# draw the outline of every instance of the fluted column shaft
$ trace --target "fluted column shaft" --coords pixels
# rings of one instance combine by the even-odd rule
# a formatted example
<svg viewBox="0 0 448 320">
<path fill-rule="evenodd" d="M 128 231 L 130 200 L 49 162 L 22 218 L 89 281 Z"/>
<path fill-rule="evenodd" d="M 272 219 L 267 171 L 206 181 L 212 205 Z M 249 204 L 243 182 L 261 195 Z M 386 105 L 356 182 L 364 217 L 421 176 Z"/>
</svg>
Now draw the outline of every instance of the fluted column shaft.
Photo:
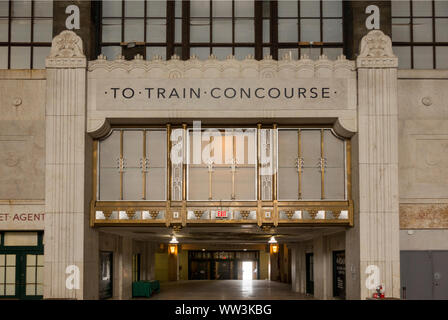
<svg viewBox="0 0 448 320">
<path fill-rule="evenodd" d="M 374 30 L 364 37 L 361 44 L 361 53 L 357 60 L 358 74 L 358 119 L 359 129 L 355 139 L 354 174 L 355 198 L 355 227 L 347 233 L 347 257 L 346 261 L 347 275 L 347 297 L 364 299 L 371 296 L 374 291 L 372 285 L 376 283 L 373 278 L 378 277 L 379 283 L 383 285 L 386 296 L 400 297 L 399 236 L 398 159 L 397 69 L 398 61 L 393 54 L 390 39 L 378 30 Z"/>
<path fill-rule="evenodd" d="M 45 170 L 46 174 L 45 193 L 46 205 L 45 236 L 45 279 L 44 298 L 83 298 L 83 283 L 85 232 L 85 196 L 85 160 L 86 72 L 86 59 L 82 52 L 82 44 L 80 38 L 70 31 L 64 31 L 53 40 L 50 56 L 46 59 L 47 71 L 46 119 L 46 151 Z M 66 281 L 71 275 L 73 280 Z"/>
</svg>

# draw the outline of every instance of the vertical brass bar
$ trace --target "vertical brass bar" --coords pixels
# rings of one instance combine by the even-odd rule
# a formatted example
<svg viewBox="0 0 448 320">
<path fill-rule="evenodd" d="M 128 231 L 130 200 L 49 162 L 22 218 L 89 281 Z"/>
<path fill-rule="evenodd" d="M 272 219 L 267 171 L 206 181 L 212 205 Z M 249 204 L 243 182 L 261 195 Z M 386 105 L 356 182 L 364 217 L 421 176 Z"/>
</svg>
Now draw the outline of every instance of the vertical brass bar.
<svg viewBox="0 0 448 320">
<path fill-rule="evenodd" d="M 183 159 L 182 170 L 182 200 L 186 200 L 186 158 L 187 138 L 187 124 L 183 123 L 185 124 L 182 124 L 183 131 L 182 148 Z"/>
<path fill-rule="evenodd" d="M 209 172 L 209 200 L 212 200 L 212 164 L 209 164 L 210 167 L 208 168 Z M 210 149 L 215 137 L 211 136 L 210 136 L 210 141 L 209 139 L 210 147 Z M 210 150 L 210 158 L 212 157 L 211 152 Z"/>
<path fill-rule="evenodd" d="M 145 200 L 146 200 L 146 180 L 147 176 L 146 169 L 147 153 L 146 146 L 146 130 L 144 130 L 142 131 L 143 135 L 143 143 L 142 162 L 142 172 L 143 182 L 143 186 L 142 191 L 143 189 L 142 199 Z"/>
<path fill-rule="evenodd" d="M 123 168 L 124 164 L 123 153 L 123 139 L 124 131 L 122 130 L 120 130 L 120 200 L 123 200 Z"/>
<path fill-rule="evenodd" d="M 166 162 L 167 170 L 167 177 L 166 181 L 167 185 L 166 198 L 169 201 L 171 201 L 172 176 L 171 167 L 171 126 L 172 125 L 168 124 L 166 125 L 167 129 L 166 136 L 167 136 L 166 147 L 167 148 L 166 153 L 166 158 L 167 164 Z"/>
<path fill-rule="evenodd" d="M 347 139 L 346 142 L 346 162 L 347 178 L 346 176 L 347 182 L 347 200 L 352 200 L 352 191 L 351 172 L 351 140 Z"/>
<path fill-rule="evenodd" d="M 301 200 L 302 198 L 302 166 L 301 159 L 302 161 L 301 140 L 301 129 L 298 129 L 298 164 L 297 162 L 298 170 L 298 199 Z"/>
<path fill-rule="evenodd" d="M 272 135 L 271 153 L 272 163 L 273 174 L 272 177 L 272 198 L 273 200 L 277 200 L 277 153 L 276 155 L 277 147 L 277 124 L 273 124 Z"/>
<path fill-rule="evenodd" d="M 235 193 L 235 183 L 236 157 L 236 139 L 235 132 L 232 138 L 232 144 L 233 152 L 232 161 L 233 161 L 231 169 L 232 171 L 232 192 L 231 199 L 233 200 L 236 198 Z"/>
<path fill-rule="evenodd" d="M 223 135 L 220 136 L 221 142 L 221 156 L 220 163 L 226 164 L 226 150 L 227 144 L 226 146 L 227 140 L 226 131 L 224 130 L 225 131 L 220 130 L 219 132 Z"/>
<path fill-rule="evenodd" d="M 92 197 L 95 202 L 97 200 L 98 186 L 98 140 L 93 140 L 93 167 L 92 165 L 93 172 L 92 183 L 93 181 L 92 190 L 93 195 Z"/>
<path fill-rule="evenodd" d="M 261 200 L 261 179 L 260 175 L 261 151 L 261 130 L 262 126 L 261 123 L 258 123 L 257 126 L 257 200 Z"/>
<path fill-rule="evenodd" d="M 324 175 L 325 169 L 324 164 L 324 129 L 321 129 L 321 199 L 323 199 L 325 198 L 324 181 Z"/>
<path fill-rule="evenodd" d="M 92 157 L 93 161 L 92 166 L 92 199 L 90 209 L 91 207 L 90 214 L 90 226 L 92 227 L 94 226 L 95 218 L 95 207 L 98 196 L 97 197 L 98 189 L 98 140 L 93 140 L 93 152 Z"/>
</svg>

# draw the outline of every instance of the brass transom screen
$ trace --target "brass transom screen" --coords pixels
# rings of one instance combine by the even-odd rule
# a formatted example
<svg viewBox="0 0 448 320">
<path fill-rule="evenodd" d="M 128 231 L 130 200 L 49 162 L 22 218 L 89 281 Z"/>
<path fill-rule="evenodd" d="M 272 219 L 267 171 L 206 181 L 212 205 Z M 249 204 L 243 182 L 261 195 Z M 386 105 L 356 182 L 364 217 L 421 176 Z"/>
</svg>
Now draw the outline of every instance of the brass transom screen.
<svg viewBox="0 0 448 320">
<path fill-rule="evenodd" d="M 155 201 L 174 200 L 183 200 L 183 181 L 186 181 L 186 201 L 256 201 L 258 197 L 258 178 L 260 181 L 259 200 L 271 201 L 274 196 L 280 201 L 296 201 L 347 200 L 347 182 L 346 141 L 338 136 L 329 128 L 276 128 L 272 129 L 240 128 L 186 129 L 170 129 L 171 137 L 170 167 L 169 176 L 167 171 L 168 145 L 167 129 L 161 128 L 135 129 L 131 128 L 112 129 L 112 133 L 98 143 L 98 200 L 103 201 L 125 200 L 132 201 L 151 200 Z M 167 196 L 167 180 L 170 186 L 169 196 Z M 184 168 L 186 169 L 186 178 L 182 177 Z M 175 161 L 178 154 L 181 160 Z"/>
<path fill-rule="evenodd" d="M 278 129 L 278 200 L 346 200 L 346 148 L 345 141 L 335 135 L 331 129 L 297 129 Z"/>
</svg>

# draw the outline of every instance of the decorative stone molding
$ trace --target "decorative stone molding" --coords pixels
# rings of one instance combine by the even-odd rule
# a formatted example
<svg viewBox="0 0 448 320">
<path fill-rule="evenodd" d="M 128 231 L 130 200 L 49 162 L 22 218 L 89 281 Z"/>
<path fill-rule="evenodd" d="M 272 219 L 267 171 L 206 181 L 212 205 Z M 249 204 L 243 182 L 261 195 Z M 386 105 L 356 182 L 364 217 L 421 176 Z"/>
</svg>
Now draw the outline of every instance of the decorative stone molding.
<svg viewBox="0 0 448 320">
<path fill-rule="evenodd" d="M 102 118 L 104 119 L 90 119 L 88 122 L 88 131 L 90 135 L 94 138 L 97 138 L 104 137 L 111 132 L 111 127 L 112 129 L 110 122 L 106 119 Z"/>
<path fill-rule="evenodd" d="M 372 30 L 366 35 L 362 38 L 360 46 L 360 53 L 357 59 L 357 68 L 394 68 L 398 67 L 398 58 L 394 54 L 392 50 L 392 43 L 391 39 L 380 30 Z"/>
<path fill-rule="evenodd" d="M 424 97 L 423 97 L 421 101 L 423 105 L 427 106 L 431 106 L 433 103 L 431 97 L 427 96 L 426 96 Z"/>
<path fill-rule="evenodd" d="M 338 118 L 333 125 L 333 128 L 338 135 L 343 136 L 341 137 L 349 138 L 353 136 L 357 130 L 356 123 L 356 119 L 352 119 Z"/>
<path fill-rule="evenodd" d="M 163 78 L 167 79 L 178 78 L 274 78 L 289 77 L 298 78 L 325 77 L 354 78 L 355 62 L 348 60 L 344 56 L 340 56 L 337 60 L 330 60 L 324 55 L 317 60 L 311 60 L 305 55 L 298 60 L 294 60 L 287 55 L 280 61 L 273 60 L 271 56 L 265 56 L 263 60 L 259 61 L 255 60 L 252 55 L 248 55 L 244 60 L 237 60 L 234 56 L 230 55 L 224 60 L 218 60 L 215 55 L 210 55 L 208 59 L 204 60 L 199 60 L 196 56 L 192 56 L 189 60 L 184 61 L 180 60 L 178 56 L 173 56 L 171 60 L 162 60 L 156 56 L 149 60 L 143 60 L 140 56 L 136 56 L 133 60 L 124 60 L 122 56 L 112 60 L 108 60 L 101 54 L 97 60 L 89 61 L 88 66 L 88 71 L 93 72 L 103 70 L 111 72 L 117 69 L 121 69 L 130 72 L 138 69 L 153 75 L 157 78 Z"/>
<path fill-rule="evenodd" d="M 20 97 L 15 97 L 13 100 L 13 106 L 17 107 L 21 105 L 22 103 L 22 98 Z"/>
<path fill-rule="evenodd" d="M 60 34 L 53 38 L 52 43 L 50 54 L 46 60 L 46 64 L 47 68 L 85 68 L 87 64 L 85 55 L 83 53 L 83 47 L 81 38 L 72 31 L 64 30 Z"/>
<path fill-rule="evenodd" d="M 399 208 L 400 216 L 400 229 L 444 229 L 448 228 L 448 204 L 444 203 L 417 203 L 415 204 L 400 204 Z"/>
</svg>

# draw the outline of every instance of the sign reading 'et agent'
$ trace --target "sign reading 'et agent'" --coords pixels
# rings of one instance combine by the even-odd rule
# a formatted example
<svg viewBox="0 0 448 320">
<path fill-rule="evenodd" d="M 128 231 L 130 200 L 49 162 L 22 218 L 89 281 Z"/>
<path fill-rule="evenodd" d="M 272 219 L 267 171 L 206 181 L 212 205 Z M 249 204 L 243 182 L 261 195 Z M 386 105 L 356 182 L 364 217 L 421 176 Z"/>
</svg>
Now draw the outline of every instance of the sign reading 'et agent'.
<svg viewBox="0 0 448 320">
<path fill-rule="evenodd" d="M 0 213 L 0 222 L 33 222 L 44 221 L 45 214 L 43 213 L 18 213 L 14 214 L 4 213 Z"/>
</svg>

